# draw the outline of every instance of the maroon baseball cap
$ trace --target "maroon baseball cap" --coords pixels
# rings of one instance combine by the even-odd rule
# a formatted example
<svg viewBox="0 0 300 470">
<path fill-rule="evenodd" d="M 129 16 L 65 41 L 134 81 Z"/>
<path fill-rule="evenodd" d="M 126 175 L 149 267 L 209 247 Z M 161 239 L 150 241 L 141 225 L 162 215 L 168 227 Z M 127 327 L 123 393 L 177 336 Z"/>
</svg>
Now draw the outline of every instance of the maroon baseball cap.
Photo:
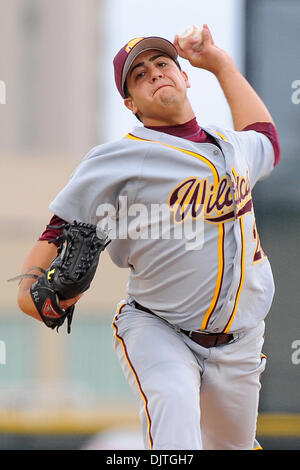
<svg viewBox="0 0 300 470">
<path fill-rule="evenodd" d="M 179 65 L 177 61 L 178 55 L 176 48 L 171 42 L 163 38 L 152 36 L 154 37 L 136 38 L 131 40 L 118 52 L 113 61 L 116 85 L 122 97 L 125 98 L 124 87 L 128 72 L 132 64 L 138 55 L 148 50 L 156 50 L 161 51 L 169 56 Z"/>
</svg>

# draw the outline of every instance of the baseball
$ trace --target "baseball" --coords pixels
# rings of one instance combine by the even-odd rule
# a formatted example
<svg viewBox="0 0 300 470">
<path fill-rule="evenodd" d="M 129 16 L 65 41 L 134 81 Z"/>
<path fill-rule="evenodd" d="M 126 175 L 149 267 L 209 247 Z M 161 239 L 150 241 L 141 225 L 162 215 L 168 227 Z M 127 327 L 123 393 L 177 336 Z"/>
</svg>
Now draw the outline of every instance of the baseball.
<svg viewBox="0 0 300 470">
<path fill-rule="evenodd" d="M 181 49 L 183 49 L 185 46 L 188 40 L 193 39 L 198 39 L 198 41 L 192 48 L 193 50 L 198 51 L 200 50 L 200 47 L 202 43 L 202 30 L 201 30 L 197 27 L 195 25 L 191 25 L 186 28 L 178 35 L 178 42 Z"/>
</svg>

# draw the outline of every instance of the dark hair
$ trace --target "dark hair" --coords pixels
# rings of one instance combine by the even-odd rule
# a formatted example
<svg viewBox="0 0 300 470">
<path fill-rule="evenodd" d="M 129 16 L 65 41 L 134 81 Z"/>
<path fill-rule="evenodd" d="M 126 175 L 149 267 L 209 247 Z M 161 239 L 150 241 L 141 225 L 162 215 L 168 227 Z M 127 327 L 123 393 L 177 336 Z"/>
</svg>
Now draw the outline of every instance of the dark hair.
<svg viewBox="0 0 300 470">
<path fill-rule="evenodd" d="M 128 93 L 128 88 L 126 82 L 125 82 L 123 91 L 124 91 L 125 98 L 129 98 L 130 96 L 129 91 Z M 135 116 L 141 123 L 142 121 L 138 115 L 139 114 L 135 114 Z"/>
<path fill-rule="evenodd" d="M 124 91 L 125 98 L 129 98 L 130 97 L 127 86 L 126 82 L 125 82 L 123 91 Z"/>
</svg>

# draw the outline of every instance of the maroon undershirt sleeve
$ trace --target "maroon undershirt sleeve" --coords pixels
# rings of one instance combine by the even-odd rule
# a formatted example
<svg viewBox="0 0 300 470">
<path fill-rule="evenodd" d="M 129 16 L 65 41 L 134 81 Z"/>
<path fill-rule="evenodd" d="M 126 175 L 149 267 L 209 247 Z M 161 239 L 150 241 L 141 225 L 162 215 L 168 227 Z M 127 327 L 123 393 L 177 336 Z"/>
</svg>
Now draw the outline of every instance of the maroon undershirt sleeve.
<svg viewBox="0 0 300 470">
<path fill-rule="evenodd" d="M 278 135 L 277 130 L 274 124 L 270 122 L 269 123 L 261 122 L 256 122 L 244 128 L 243 131 L 253 130 L 257 132 L 263 133 L 271 142 L 273 146 L 275 158 L 274 161 L 274 167 L 279 163 L 280 159 L 280 147 Z"/>
<path fill-rule="evenodd" d="M 41 241 L 48 241 L 52 240 L 61 235 L 62 231 L 62 229 L 60 229 L 50 228 L 49 225 L 55 225 L 59 226 L 66 223 L 67 222 L 55 215 L 54 214 L 49 223 L 46 227 L 46 228 L 38 240 Z M 54 242 L 57 246 L 59 244 L 55 242 Z"/>
</svg>

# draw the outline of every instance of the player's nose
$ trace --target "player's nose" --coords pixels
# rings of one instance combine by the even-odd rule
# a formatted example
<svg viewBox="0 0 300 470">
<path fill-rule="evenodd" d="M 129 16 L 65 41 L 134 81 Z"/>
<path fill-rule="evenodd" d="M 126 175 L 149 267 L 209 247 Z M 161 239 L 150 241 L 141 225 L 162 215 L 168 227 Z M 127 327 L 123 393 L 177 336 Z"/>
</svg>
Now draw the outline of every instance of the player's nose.
<svg viewBox="0 0 300 470">
<path fill-rule="evenodd" d="M 150 78 L 153 83 L 158 79 L 162 78 L 164 76 L 161 70 L 158 69 L 154 67 L 153 68 L 151 71 L 151 73 Z"/>
</svg>

